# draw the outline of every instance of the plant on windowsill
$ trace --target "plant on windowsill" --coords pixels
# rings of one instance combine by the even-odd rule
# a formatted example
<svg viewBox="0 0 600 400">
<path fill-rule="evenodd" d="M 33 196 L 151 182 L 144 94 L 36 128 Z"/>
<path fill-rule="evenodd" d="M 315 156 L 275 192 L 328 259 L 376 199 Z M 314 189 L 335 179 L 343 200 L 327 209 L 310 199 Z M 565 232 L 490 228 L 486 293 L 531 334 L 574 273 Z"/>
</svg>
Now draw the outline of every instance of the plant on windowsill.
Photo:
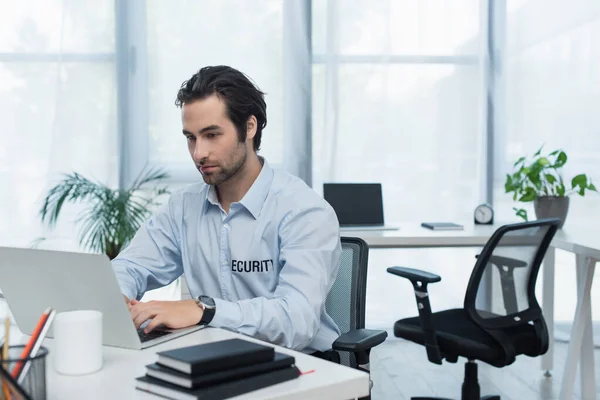
<svg viewBox="0 0 600 400">
<path fill-rule="evenodd" d="M 570 195 L 577 194 L 584 197 L 586 190 L 598 192 L 596 188 L 586 174 L 579 174 L 571 179 L 571 188 L 567 189 L 561 172 L 567 161 L 567 154 L 562 150 L 555 150 L 546 155 L 542 154 L 543 145 L 531 158 L 521 157 L 514 164 L 514 172 L 506 176 L 505 193 L 513 193 L 513 200 L 521 202 L 534 202 L 535 215 L 538 219 L 556 217 L 561 219 L 561 229 L 564 224 L 568 212 Z M 513 207 L 518 217 L 528 220 L 527 211 L 523 208 Z"/>
<path fill-rule="evenodd" d="M 51 229 L 55 226 L 65 202 L 77 203 L 82 202 L 88 202 L 88 206 L 81 212 L 76 221 L 79 226 L 79 244 L 88 251 L 105 254 L 112 260 L 131 240 L 139 228 L 153 212 L 148 208 L 160 205 L 158 198 L 162 195 L 170 193 L 165 186 L 148 186 L 167 178 L 169 174 L 159 169 L 148 169 L 143 171 L 128 189 L 113 189 L 101 183 L 90 180 L 75 172 L 65 175 L 63 180 L 50 189 L 39 212 L 42 221 Z M 46 239 L 40 238 L 35 241 L 34 245 Z"/>
</svg>

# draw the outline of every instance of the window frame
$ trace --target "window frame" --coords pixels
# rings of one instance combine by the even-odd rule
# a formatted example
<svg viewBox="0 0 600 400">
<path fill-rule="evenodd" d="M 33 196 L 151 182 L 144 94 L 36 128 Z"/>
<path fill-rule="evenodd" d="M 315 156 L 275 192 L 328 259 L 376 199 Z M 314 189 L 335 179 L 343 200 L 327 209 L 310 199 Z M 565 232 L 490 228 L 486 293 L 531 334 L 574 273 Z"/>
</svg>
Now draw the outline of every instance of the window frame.
<svg viewBox="0 0 600 400">
<path fill-rule="evenodd" d="M 312 186 L 312 65 L 325 64 L 330 67 L 327 72 L 333 94 L 329 100 L 335 108 L 338 101 L 337 93 L 338 89 L 337 67 L 341 64 L 424 64 L 480 65 L 482 69 L 481 80 L 481 94 L 482 98 L 477 117 L 481 121 L 482 143 L 480 186 L 480 201 L 493 204 L 494 170 L 494 158 L 495 146 L 502 143 L 502 129 L 498 122 L 503 112 L 501 108 L 504 82 L 501 73 L 501 59 L 503 50 L 506 9 L 505 1 L 480 0 L 480 43 L 479 54 L 457 55 L 423 55 L 409 54 L 345 55 L 336 53 L 333 35 L 326 34 L 326 53 L 312 54 L 312 0 L 305 0 L 296 2 L 284 2 L 283 28 L 284 102 L 284 163 L 271 166 L 291 171 Z M 118 132 L 119 154 L 119 185 L 123 188 L 131 184 L 139 173 L 146 167 L 163 167 L 170 175 L 169 182 L 193 182 L 198 180 L 198 173 L 187 163 L 172 163 L 158 164 L 149 162 L 148 104 L 147 87 L 147 68 L 146 1 L 115 0 L 116 30 L 115 62 L 117 71 Z M 339 0 L 327 0 L 328 29 L 333 29 Z M 94 55 L 71 55 L 83 59 L 112 59 L 110 54 Z"/>
</svg>

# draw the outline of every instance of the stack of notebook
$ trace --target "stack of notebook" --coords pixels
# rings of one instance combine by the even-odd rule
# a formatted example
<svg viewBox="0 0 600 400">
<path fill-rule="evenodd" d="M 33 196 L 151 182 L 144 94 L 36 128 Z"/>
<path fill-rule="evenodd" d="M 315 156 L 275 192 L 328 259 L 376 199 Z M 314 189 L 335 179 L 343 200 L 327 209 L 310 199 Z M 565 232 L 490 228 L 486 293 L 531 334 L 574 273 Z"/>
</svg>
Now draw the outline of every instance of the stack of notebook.
<svg viewBox="0 0 600 400">
<path fill-rule="evenodd" d="M 136 378 L 136 388 L 148 392 L 172 399 L 225 399 L 299 377 L 294 357 L 276 352 L 271 347 L 240 339 L 231 339 L 222 341 L 176 349 L 157 353 L 158 357 L 157 363 L 146 365 L 146 376 Z"/>
</svg>

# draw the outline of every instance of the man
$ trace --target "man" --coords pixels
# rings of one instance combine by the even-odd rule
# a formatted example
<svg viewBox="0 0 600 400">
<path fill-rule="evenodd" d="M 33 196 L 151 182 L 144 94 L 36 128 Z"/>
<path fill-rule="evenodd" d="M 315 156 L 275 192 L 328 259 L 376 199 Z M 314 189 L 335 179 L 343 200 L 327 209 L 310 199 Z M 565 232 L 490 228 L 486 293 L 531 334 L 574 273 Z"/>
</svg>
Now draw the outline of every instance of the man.
<svg viewBox="0 0 600 400">
<path fill-rule="evenodd" d="M 339 225 L 333 209 L 301 180 L 287 173 L 271 169 L 266 160 L 257 155 L 266 121 L 266 106 L 263 93 L 241 72 L 226 66 L 204 67 L 182 85 L 177 95 L 176 105 L 182 109 L 183 135 L 194 163 L 202 175 L 204 183 L 194 184 L 173 193 L 167 204 L 142 226 L 130 244 L 112 263 L 137 328 L 149 319 L 145 331 L 149 332 L 161 324 L 171 328 L 181 328 L 200 323 L 235 331 L 290 348 L 322 356 L 340 334 L 339 329 L 325 310 L 325 301 L 337 273 L 340 252 Z M 144 292 L 169 284 L 183 274 L 186 278 L 193 300 L 138 302 Z"/>
</svg>

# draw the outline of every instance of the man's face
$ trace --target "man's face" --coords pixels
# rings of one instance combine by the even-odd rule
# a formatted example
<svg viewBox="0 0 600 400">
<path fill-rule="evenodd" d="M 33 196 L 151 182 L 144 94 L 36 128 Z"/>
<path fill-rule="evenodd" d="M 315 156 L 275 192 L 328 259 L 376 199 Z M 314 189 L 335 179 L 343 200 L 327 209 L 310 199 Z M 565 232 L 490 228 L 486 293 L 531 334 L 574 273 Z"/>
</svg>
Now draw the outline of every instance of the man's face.
<svg viewBox="0 0 600 400">
<path fill-rule="evenodd" d="M 248 141 L 251 145 L 251 139 L 254 135 L 249 132 L 246 142 L 240 142 L 234 125 L 227 115 L 226 110 L 226 105 L 217 95 L 212 95 L 204 99 L 182 105 L 182 114 L 183 133 L 187 139 L 188 149 L 197 168 L 201 173 L 205 182 L 212 185 L 219 185 L 235 175 L 245 164 L 248 151 Z"/>
</svg>

